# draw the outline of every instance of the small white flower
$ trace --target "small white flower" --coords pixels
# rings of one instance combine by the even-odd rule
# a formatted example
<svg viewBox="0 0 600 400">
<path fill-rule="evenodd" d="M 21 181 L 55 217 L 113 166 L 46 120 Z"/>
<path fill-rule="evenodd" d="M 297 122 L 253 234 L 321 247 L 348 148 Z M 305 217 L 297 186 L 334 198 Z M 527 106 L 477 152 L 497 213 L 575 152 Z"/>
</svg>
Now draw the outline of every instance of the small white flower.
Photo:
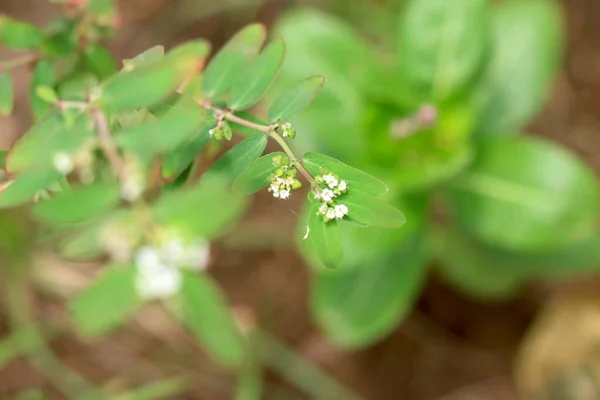
<svg viewBox="0 0 600 400">
<path fill-rule="evenodd" d="M 62 152 L 55 155 L 53 159 L 53 165 L 55 169 L 63 175 L 67 175 L 73 171 L 74 166 L 74 162 L 72 158 L 66 153 Z"/>
<path fill-rule="evenodd" d="M 335 195 L 333 191 L 329 189 L 324 189 L 321 193 L 321 197 L 323 201 L 324 201 L 327 203 L 331 202 L 335 197 Z"/>
<path fill-rule="evenodd" d="M 338 188 L 341 192 L 345 191 L 347 188 L 347 182 L 343 180 L 342 179 L 339 183 Z"/>
<path fill-rule="evenodd" d="M 315 192 L 314 195 L 314 199 L 319 200 L 321 199 L 321 195 L 320 192 Z"/>
<path fill-rule="evenodd" d="M 142 246 L 137 252 L 135 258 L 135 264 L 139 271 L 143 273 L 152 273 L 157 271 L 162 268 L 162 264 L 160 256 L 158 252 L 154 247 L 150 246 Z"/>
<path fill-rule="evenodd" d="M 285 179 L 285 183 L 287 186 L 291 186 L 294 182 L 295 179 L 293 177 L 289 177 Z"/>
<path fill-rule="evenodd" d="M 210 245 L 206 242 L 199 242 L 187 250 L 186 259 L 184 265 L 194 270 L 205 270 L 209 264 L 210 260 Z"/>
<path fill-rule="evenodd" d="M 328 208 L 329 208 L 327 204 L 325 203 L 323 203 L 318 210 L 320 214 L 325 215 L 326 215 Z"/>
<path fill-rule="evenodd" d="M 167 266 L 161 266 L 158 270 L 150 272 L 150 271 L 145 272 L 139 271 L 136 278 L 135 284 L 136 290 L 141 298 L 149 300 L 157 298 L 164 299 L 171 297 L 179 292 L 182 284 L 182 279 L 180 271 L 178 269 Z"/>
<path fill-rule="evenodd" d="M 269 188 L 269 191 L 276 192 L 280 191 L 279 190 L 279 185 L 272 183 Z"/>
<path fill-rule="evenodd" d="M 290 196 L 290 190 L 286 189 L 282 190 L 279 193 L 281 199 L 288 199 Z"/>
<path fill-rule="evenodd" d="M 172 238 L 162 245 L 160 250 L 161 258 L 165 263 L 178 266 L 181 264 L 185 256 L 186 250 L 182 242 L 177 238 Z"/>
<path fill-rule="evenodd" d="M 326 213 L 325 216 L 329 219 L 334 219 L 336 216 L 336 214 L 333 208 L 329 208 Z"/>
<path fill-rule="evenodd" d="M 338 204 L 340 205 L 336 205 L 334 209 L 336 218 L 340 219 L 344 217 L 344 216 L 348 214 L 348 207 L 342 204 Z"/>
<path fill-rule="evenodd" d="M 138 199 L 143 192 L 144 188 L 143 182 L 139 179 L 133 177 L 126 179 L 123 183 L 121 187 L 121 196 L 125 201 L 132 202 Z"/>
<path fill-rule="evenodd" d="M 215 130 L 214 128 L 212 129 L 210 129 L 208 133 L 209 133 L 209 137 L 210 137 L 212 138 L 214 134 Z"/>
<path fill-rule="evenodd" d="M 276 191 L 274 192 L 273 193 L 273 197 L 278 198 L 279 198 L 280 194 L 280 192 Z"/>
</svg>

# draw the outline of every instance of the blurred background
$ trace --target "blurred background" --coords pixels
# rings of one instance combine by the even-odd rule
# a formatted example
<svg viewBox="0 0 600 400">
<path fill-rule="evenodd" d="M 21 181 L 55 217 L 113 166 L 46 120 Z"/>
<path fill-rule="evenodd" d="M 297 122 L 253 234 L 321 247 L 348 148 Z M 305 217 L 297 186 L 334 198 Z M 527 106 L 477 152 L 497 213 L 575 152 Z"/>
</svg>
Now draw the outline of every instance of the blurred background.
<svg viewBox="0 0 600 400">
<path fill-rule="evenodd" d="M 589 258 L 583 276 L 557 275 L 547 280 L 541 272 L 489 297 L 470 288 L 463 290 L 442 270 L 433 267 L 435 256 L 423 266 L 423 278 L 408 305 L 398 312 L 398 322 L 370 342 L 346 347 L 331 339 L 318 324 L 310 313 L 311 269 L 294 248 L 294 230 L 300 202 L 273 202 L 267 193 L 258 194 L 239 228 L 214 245 L 211 270 L 225 289 L 229 299 L 246 321 L 256 321 L 288 348 L 273 347 L 271 355 L 302 376 L 297 359 L 317 365 L 320 372 L 291 380 L 272 367 L 265 373 L 264 399 L 295 399 L 318 398 L 319 385 L 339 385 L 367 400 L 425 400 L 600 399 L 600 280 L 593 270 L 600 269 L 600 259 Z M 209 360 L 180 328 L 173 325 L 158 306 L 145 308 L 130 324 L 93 345 L 82 341 L 70 330 L 63 302 L 83 287 L 95 269 L 95 265 L 65 263 L 52 253 L 41 252 L 36 257 L 40 265 L 38 281 L 43 290 L 32 290 L 29 300 L 41 321 L 56 328 L 50 343 L 60 360 L 89 380 L 117 388 L 132 382 L 143 383 L 183 373 L 193 376 L 192 386 L 171 399 L 231 399 L 236 377 Z M 350 28 L 387 65 L 404 2 L 397 0 L 119 0 L 120 29 L 109 45 L 118 59 L 129 58 L 158 43 L 168 48 L 191 38 L 207 37 L 217 49 L 243 25 L 257 20 L 285 32 L 296 29 L 293 44 L 323 29 L 323 43 L 330 39 L 326 26 L 305 24 L 315 31 L 302 31 L 302 24 L 285 19 L 299 7 L 317 10 Z M 598 173 L 600 165 L 600 3 L 596 0 L 560 0 L 564 31 L 562 38 L 549 27 L 539 33 L 554 38 L 556 47 L 563 46 L 558 71 L 550 73 L 548 86 L 535 109 L 518 122 L 519 130 L 569 149 Z M 327 108 L 327 98 L 314 106 L 315 114 L 299 120 L 299 147 L 325 149 L 347 162 L 369 170 L 369 160 L 352 159 L 362 148 L 351 148 L 346 155 L 333 142 L 316 138 L 318 131 L 335 129 L 335 119 L 353 121 L 345 108 Z M 42 388 L 52 396 L 61 397 L 30 360 L 21 356 L 0 368 L 0 398 L 7 399 L 27 388 Z M 0 150 L 8 147 L 31 124 L 26 95 L 30 71 L 16 71 L 17 99 L 14 116 L 0 118 Z M 362 77 L 380 78 L 362 65 L 364 60 L 341 45 L 320 58 L 351 54 L 341 68 L 333 62 L 323 73 L 333 84 L 329 94 L 344 96 L 340 82 L 347 78 L 362 86 Z M 44 0 L 1 0 L 0 12 L 37 24 L 45 24 L 56 16 L 60 9 Z M 373 94 L 377 110 L 370 109 L 373 126 L 391 119 L 398 123 L 414 121 L 415 111 L 428 104 L 417 97 L 390 112 L 396 96 Z M 295 69 L 319 69 L 319 65 L 301 64 L 303 53 L 291 44 L 290 57 L 298 63 L 284 69 L 283 76 L 295 76 Z M 379 82 L 365 83 L 374 89 L 382 85 L 397 94 L 407 88 L 400 83 L 396 88 L 382 77 Z M 370 168 L 376 174 L 384 170 L 384 180 L 394 173 L 385 162 Z M 482 270 L 491 288 L 505 276 Z M 319 112 L 335 115 L 331 123 L 320 117 Z M 299 382 L 307 382 L 314 390 L 308 395 Z M 7 330 L 0 313 L 0 335 Z M 537 53 L 522 54 L 524 64 Z M 369 291 L 357 304 L 370 302 Z M 401 269 L 403 257 L 393 258 Z M 474 287 L 486 286 L 483 278 Z"/>
</svg>

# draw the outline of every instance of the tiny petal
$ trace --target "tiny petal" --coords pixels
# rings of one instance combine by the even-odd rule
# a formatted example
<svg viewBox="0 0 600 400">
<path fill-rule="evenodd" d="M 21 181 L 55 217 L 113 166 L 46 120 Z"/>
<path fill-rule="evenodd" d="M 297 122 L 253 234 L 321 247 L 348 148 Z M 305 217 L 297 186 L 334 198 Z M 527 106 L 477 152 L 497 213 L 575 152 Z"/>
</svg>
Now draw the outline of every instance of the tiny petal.
<svg viewBox="0 0 600 400">
<path fill-rule="evenodd" d="M 347 182 L 343 180 L 342 179 L 339 183 L 338 188 L 341 192 L 345 192 L 343 191 L 347 190 Z"/>
<path fill-rule="evenodd" d="M 325 215 L 327 215 L 326 214 L 328 210 L 328 205 L 325 203 L 321 205 L 318 211 L 319 211 L 320 214 Z"/>
<path fill-rule="evenodd" d="M 186 260 L 184 264 L 188 267 L 194 270 L 205 270 L 209 264 L 210 260 L 210 245 L 206 242 L 200 242 L 193 246 L 189 249 L 186 255 Z"/>
<path fill-rule="evenodd" d="M 334 219 L 336 216 L 336 214 L 334 210 L 335 209 L 329 208 L 326 213 L 325 216 L 329 219 Z"/>
<path fill-rule="evenodd" d="M 129 202 L 132 202 L 138 199 L 143 192 L 144 188 L 144 184 L 138 179 L 133 178 L 129 178 L 123 182 L 121 189 L 121 195 L 123 199 Z"/>
<path fill-rule="evenodd" d="M 334 211 L 335 209 L 335 214 L 336 218 L 340 219 L 344 217 L 344 216 L 348 214 L 348 209 L 346 205 L 340 204 L 341 205 L 336 205 Z"/>
<path fill-rule="evenodd" d="M 154 247 L 150 246 L 142 246 L 137 252 L 135 256 L 135 264 L 138 269 L 143 273 L 150 273 L 158 271 L 162 266 L 161 260 L 158 251 Z"/>
<path fill-rule="evenodd" d="M 284 189 L 286 190 L 281 190 L 279 193 L 281 199 L 288 199 L 290 196 L 290 190 Z"/>
<path fill-rule="evenodd" d="M 323 200 L 324 201 L 328 203 L 332 201 L 335 197 L 335 193 L 332 190 L 328 189 L 324 189 L 321 193 L 321 197 Z"/>
<path fill-rule="evenodd" d="M 306 227 L 306 232 L 303 238 L 303 240 L 305 240 L 309 237 L 310 233 L 310 230 L 308 224 Z"/>
<path fill-rule="evenodd" d="M 53 165 L 57 171 L 64 175 L 68 175 L 72 171 L 74 167 L 74 163 L 72 158 L 67 154 L 62 152 L 55 155 L 53 159 Z"/>
<path fill-rule="evenodd" d="M 141 298 L 149 300 L 157 298 L 162 299 L 166 299 L 178 293 L 182 284 L 182 278 L 179 270 L 168 266 L 161 266 L 161 268 L 156 271 L 145 273 L 138 273 L 135 283 L 136 289 Z"/>
</svg>

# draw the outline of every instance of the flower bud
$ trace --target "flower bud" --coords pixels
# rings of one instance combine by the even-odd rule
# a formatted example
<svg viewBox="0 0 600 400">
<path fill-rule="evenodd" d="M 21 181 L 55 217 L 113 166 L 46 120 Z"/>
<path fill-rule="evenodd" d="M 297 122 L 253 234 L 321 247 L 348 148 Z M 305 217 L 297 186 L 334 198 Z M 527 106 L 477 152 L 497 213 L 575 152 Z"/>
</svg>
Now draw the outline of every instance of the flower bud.
<svg viewBox="0 0 600 400">
<path fill-rule="evenodd" d="M 299 180 L 295 179 L 292 185 L 291 186 L 293 190 L 296 190 L 302 187 L 302 183 Z"/>
</svg>

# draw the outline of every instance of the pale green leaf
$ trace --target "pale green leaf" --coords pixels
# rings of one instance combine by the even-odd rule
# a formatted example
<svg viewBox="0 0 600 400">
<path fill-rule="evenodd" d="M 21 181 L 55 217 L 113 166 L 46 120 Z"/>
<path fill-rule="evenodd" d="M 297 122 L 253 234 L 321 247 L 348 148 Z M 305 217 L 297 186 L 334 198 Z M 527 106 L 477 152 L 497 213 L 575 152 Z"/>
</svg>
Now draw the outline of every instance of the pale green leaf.
<svg viewBox="0 0 600 400">
<path fill-rule="evenodd" d="M 0 43 L 4 44 L 6 47 L 15 50 L 33 50 L 39 47 L 43 39 L 42 31 L 31 24 L 16 20 L 4 15 L 0 15 Z"/>
<path fill-rule="evenodd" d="M 48 200 L 38 203 L 34 208 L 34 216 L 40 220 L 57 223 L 77 223 L 89 220 L 109 210 L 118 204 L 120 200 L 120 190 L 119 185 L 115 182 L 106 182 L 98 181 L 89 185 L 67 190 Z"/>
<path fill-rule="evenodd" d="M 269 44 L 259 56 L 235 81 L 231 89 L 228 104 L 230 109 L 235 110 L 242 110 L 247 109 L 256 103 L 267 91 L 275 79 L 284 57 L 285 47 L 283 40 L 279 39 Z"/>
<path fill-rule="evenodd" d="M 128 317 L 141 305 L 141 300 L 136 292 L 134 282 L 137 271 L 132 265 L 114 265 L 104 268 L 102 273 L 89 287 L 85 288 L 71 301 L 69 308 L 76 324 L 79 333 L 86 337 L 97 337 L 108 333 L 125 322 Z"/>
<path fill-rule="evenodd" d="M 11 114 L 13 109 L 14 103 L 14 85 L 12 75 L 7 72 L 0 73 L 0 115 L 4 115 L 7 116 Z"/>
<path fill-rule="evenodd" d="M 596 229 L 599 215 L 600 190 L 594 171 L 568 151 L 546 141 L 530 138 L 503 138 L 490 141 L 481 146 L 478 159 L 470 168 L 448 183 L 446 192 L 451 212 L 459 225 L 490 244 L 519 251 L 543 251 L 563 247 L 578 241 Z"/>
<path fill-rule="evenodd" d="M 226 93 L 241 73 L 258 53 L 266 37 L 266 32 L 264 26 L 260 24 L 251 24 L 236 33 L 214 57 L 210 62 L 205 70 L 202 82 L 202 92 L 209 97 L 217 97 Z"/>
<path fill-rule="evenodd" d="M 30 95 L 31 108 L 35 119 L 38 121 L 47 116 L 51 105 L 37 96 L 37 89 L 41 86 L 47 86 L 52 87 L 54 83 L 54 67 L 53 62 L 47 59 L 43 59 L 37 63 L 34 69 L 30 84 L 29 97 Z"/>
<path fill-rule="evenodd" d="M 307 107 L 315 98 L 323 87 L 326 81 L 325 77 L 321 76 L 313 76 L 303 80 L 297 84 L 282 93 L 278 98 L 274 100 L 269 110 L 269 119 L 272 121 L 281 121 L 286 122 L 293 116 Z"/>
<path fill-rule="evenodd" d="M 207 274 L 194 275 L 186 270 L 183 274 L 183 283 L 180 295 L 175 299 L 178 313 L 182 319 L 183 323 L 191 330 L 202 347 L 210 354 L 223 364 L 229 366 L 237 366 L 242 363 L 245 351 L 243 338 L 235 323 L 224 297 L 219 288 Z"/>
<path fill-rule="evenodd" d="M 148 49 L 131 59 L 127 59 L 123 61 L 124 66 L 126 70 L 130 70 L 149 64 L 151 64 L 163 58 L 165 54 L 165 50 L 163 46 L 155 46 Z"/>
<path fill-rule="evenodd" d="M 399 210 L 391 205 L 377 198 L 373 197 L 361 192 L 356 192 L 349 188 L 348 192 L 339 198 L 339 203 L 346 205 L 349 209 L 347 217 L 351 219 L 367 226 L 390 228 L 398 228 L 404 225 L 406 221 L 404 214 Z"/>
<path fill-rule="evenodd" d="M 342 247 L 338 223 L 335 220 L 324 222 L 323 217 L 318 211 L 321 204 L 313 204 L 310 209 L 308 217 L 308 237 L 305 239 L 309 250 L 322 265 L 327 268 L 337 268 L 342 257 Z"/>
<path fill-rule="evenodd" d="M 0 193 L 0 208 L 14 207 L 32 201 L 34 196 L 37 192 L 46 188 L 61 176 L 59 172 L 50 169 L 45 171 L 36 171 L 25 173 L 17 178 L 2 191 Z"/>
</svg>

